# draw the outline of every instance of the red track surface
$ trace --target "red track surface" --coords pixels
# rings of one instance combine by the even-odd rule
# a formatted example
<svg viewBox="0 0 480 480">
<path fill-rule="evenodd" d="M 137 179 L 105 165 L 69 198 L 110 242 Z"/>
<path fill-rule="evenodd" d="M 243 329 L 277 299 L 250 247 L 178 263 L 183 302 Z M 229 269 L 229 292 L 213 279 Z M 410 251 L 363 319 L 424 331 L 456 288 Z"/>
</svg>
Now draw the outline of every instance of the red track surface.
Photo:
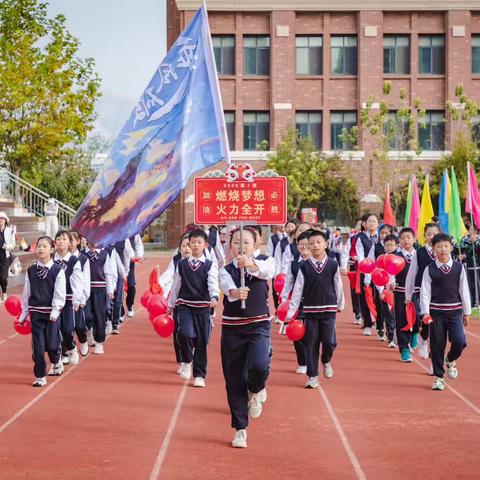
<svg viewBox="0 0 480 480">
<path fill-rule="evenodd" d="M 425 361 L 408 364 L 400 363 L 398 353 L 372 337 L 363 337 L 360 330 L 352 324 L 349 307 L 338 319 L 337 334 L 339 344 L 333 359 L 335 375 L 330 381 L 322 378 L 320 390 L 304 390 L 305 377 L 293 373 L 296 367 L 293 347 L 286 337 L 273 332 L 272 337 L 274 352 L 272 373 L 267 386 L 268 399 L 261 417 L 252 421 L 248 430 L 248 449 L 239 451 L 230 447 L 232 435 L 220 359 L 220 325 L 215 326 L 209 352 L 209 373 L 205 390 L 187 386 L 178 378 L 170 339 L 161 339 L 155 335 L 143 309 L 123 326 L 120 336 L 109 338 L 102 357 L 89 356 L 58 378 L 49 378 L 47 388 L 35 389 L 30 386 L 33 377 L 29 337 L 14 336 L 10 318 L 3 309 L 0 318 L 0 476 L 1 480 L 83 479 L 241 479 L 406 479 L 479 478 L 480 388 L 478 372 L 480 361 L 480 321 L 469 326 L 468 347 L 459 363 L 459 379 L 446 381 L 450 388 L 442 392 L 431 392 L 432 378 L 421 368 Z M 155 259 L 149 259 L 138 267 L 139 297 L 145 286 Z M 160 264 L 166 266 L 168 257 L 161 257 Z"/>
</svg>

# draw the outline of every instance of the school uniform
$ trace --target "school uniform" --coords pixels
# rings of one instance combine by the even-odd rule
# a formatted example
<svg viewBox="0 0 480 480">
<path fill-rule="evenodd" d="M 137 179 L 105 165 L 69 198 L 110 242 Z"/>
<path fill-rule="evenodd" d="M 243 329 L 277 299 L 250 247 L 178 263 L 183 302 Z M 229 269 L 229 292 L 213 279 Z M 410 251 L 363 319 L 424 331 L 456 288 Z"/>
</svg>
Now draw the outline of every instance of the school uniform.
<svg viewBox="0 0 480 480">
<path fill-rule="evenodd" d="M 445 264 L 440 263 L 438 259 L 425 269 L 422 280 L 420 297 L 421 311 L 422 315 L 431 315 L 433 321 L 430 325 L 430 348 L 434 375 L 439 378 L 443 378 L 444 374 L 445 351 L 447 340 L 447 335 L 451 345 L 447 357 L 448 362 L 452 362 L 458 359 L 467 345 L 463 323 L 463 315 L 471 315 L 471 304 L 467 278 L 466 274 L 460 263 L 451 259 Z"/>
<path fill-rule="evenodd" d="M 46 376 L 45 351 L 52 365 L 60 364 L 61 354 L 61 339 L 59 315 L 66 302 L 66 287 L 65 274 L 62 268 L 50 259 L 45 265 L 38 261 L 27 270 L 22 298 L 22 313 L 18 321 L 23 322 L 29 313 L 32 332 L 32 343 L 34 366 L 34 374 L 36 378 L 42 378 Z"/>
<path fill-rule="evenodd" d="M 219 267 L 225 265 L 225 255 L 223 247 L 221 243 L 219 232 L 216 227 L 205 230 L 208 237 L 208 244 L 215 256 L 217 263 Z"/>
<path fill-rule="evenodd" d="M 65 356 L 76 349 L 74 338 L 75 332 L 75 318 L 73 306 L 79 306 L 83 295 L 83 275 L 81 265 L 77 257 L 68 252 L 63 258 L 57 251 L 54 256 L 54 262 L 62 268 L 65 274 L 66 286 L 66 302 L 60 314 L 60 328 L 62 339 L 61 343 L 62 347 L 62 354 Z"/>
<path fill-rule="evenodd" d="M 288 235 L 285 232 L 280 239 L 279 234 L 272 235 L 271 240 L 274 246 L 274 250 L 273 257 L 275 261 L 275 276 L 279 273 L 281 273 L 282 262 L 283 254 L 290 243 Z M 272 294 L 274 302 L 275 309 L 277 309 L 279 304 L 279 299 L 274 287 L 274 282 L 272 278 Z"/>
<path fill-rule="evenodd" d="M 344 300 L 343 287 L 338 264 L 333 258 L 326 256 L 320 261 L 311 257 L 300 265 L 288 311 L 287 317 L 292 318 L 302 302 L 306 329 L 305 337 L 307 368 L 307 376 L 312 377 L 317 377 L 320 352 L 320 344 L 322 345 L 321 360 L 323 364 L 330 363 L 336 344 L 336 312 L 344 308 Z"/>
<path fill-rule="evenodd" d="M 85 307 L 85 316 L 87 327 L 92 328 L 94 341 L 102 344 L 105 340 L 105 335 L 107 300 L 107 295 L 113 295 L 115 286 L 115 274 L 110 257 L 106 249 L 87 250 L 87 255 L 90 262 L 90 281 L 91 293 Z"/>
<path fill-rule="evenodd" d="M 133 316 L 133 309 L 136 291 L 135 266 L 135 259 L 143 259 L 144 255 L 144 248 L 143 243 L 141 238 L 138 234 L 129 238 L 130 243 L 134 251 L 134 256 L 131 260 L 127 278 L 127 288 L 126 303 L 129 316 Z"/>
<path fill-rule="evenodd" d="M 170 308 L 176 307 L 178 319 L 178 338 L 182 362 L 189 364 L 193 363 L 193 373 L 194 377 L 206 378 L 207 370 L 207 348 L 210 338 L 212 325 L 211 324 L 210 309 L 211 301 L 219 298 L 218 281 L 218 266 L 203 255 L 199 258 L 189 257 L 178 261 L 172 288 L 168 302 Z"/>
<path fill-rule="evenodd" d="M 470 291 L 471 303 L 473 306 L 477 306 L 477 300 L 476 296 L 480 294 L 480 238 L 473 244 L 469 236 L 467 236 L 462 240 L 461 249 L 465 256 L 464 262 L 467 272 L 467 277 Z M 475 288 L 475 281 L 477 282 L 477 286 Z"/>
<path fill-rule="evenodd" d="M 118 328 L 122 314 L 121 311 L 123 303 L 124 289 L 124 282 L 127 280 L 131 263 L 131 258 L 134 257 L 134 252 L 129 239 L 114 243 L 113 247 L 115 254 L 115 262 L 118 276 L 117 279 L 115 292 L 112 304 L 112 323 L 114 331 L 118 331 Z"/>
<path fill-rule="evenodd" d="M 221 346 L 222 367 L 226 385 L 227 397 L 231 415 L 231 426 L 237 430 L 245 429 L 248 425 L 248 411 L 249 393 L 256 394 L 264 390 L 269 373 L 271 353 L 270 330 L 270 316 L 268 304 L 269 290 L 268 282 L 273 278 L 275 271 L 275 265 L 274 260 L 270 257 L 263 260 L 258 258 L 254 260 L 259 271 L 245 270 L 245 284 L 250 290 L 245 303 L 245 309 L 241 309 L 241 301 L 229 296 L 230 290 L 237 290 L 241 284 L 241 275 L 236 259 L 231 263 L 220 269 L 219 274 L 220 288 L 224 294 L 223 307 Z"/>
<path fill-rule="evenodd" d="M 86 254 L 77 250 L 71 254 L 78 258 L 78 261 L 82 270 L 82 294 L 80 302 L 80 308 L 74 313 L 75 325 L 75 332 L 80 343 L 83 344 L 87 342 L 87 329 L 84 310 L 88 299 L 90 296 L 90 262 Z"/>
<path fill-rule="evenodd" d="M 348 241 L 341 257 L 341 266 L 343 270 L 350 272 L 357 272 L 358 264 L 356 258 L 356 243 L 358 239 L 358 233 L 352 233 Z M 354 285 L 353 288 L 349 281 L 350 294 L 351 296 L 352 309 L 356 319 L 356 323 L 361 323 L 361 318 L 360 297 L 356 290 Z"/>
</svg>

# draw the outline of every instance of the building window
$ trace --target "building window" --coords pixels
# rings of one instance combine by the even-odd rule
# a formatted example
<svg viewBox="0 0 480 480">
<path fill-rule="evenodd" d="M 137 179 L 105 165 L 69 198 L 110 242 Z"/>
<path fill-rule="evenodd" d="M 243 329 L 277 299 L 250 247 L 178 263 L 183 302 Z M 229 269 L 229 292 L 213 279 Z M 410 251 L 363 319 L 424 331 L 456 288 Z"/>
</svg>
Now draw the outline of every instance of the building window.
<svg viewBox="0 0 480 480">
<path fill-rule="evenodd" d="M 357 36 L 331 36 L 331 72 L 335 75 L 357 75 Z"/>
<path fill-rule="evenodd" d="M 477 36 L 472 36 L 472 73 L 480 73 L 480 35 L 475 35 Z"/>
<path fill-rule="evenodd" d="M 444 35 L 419 35 L 419 74 L 445 74 L 445 60 Z"/>
<path fill-rule="evenodd" d="M 330 116 L 331 126 L 331 150 L 352 150 L 355 146 L 345 138 L 345 134 L 351 133 L 352 128 L 357 126 L 357 116 L 356 112 L 332 112 Z"/>
<path fill-rule="evenodd" d="M 383 50 L 384 73 L 393 74 L 410 74 L 410 38 L 407 36 L 385 36 L 383 41 L 384 45 Z"/>
<path fill-rule="evenodd" d="M 235 36 L 212 36 L 212 40 L 217 71 L 219 75 L 235 75 Z"/>
<path fill-rule="evenodd" d="M 270 69 L 270 38 L 267 36 L 244 36 L 244 75 L 269 75 Z"/>
<path fill-rule="evenodd" d="M 296 71 L 297 75 L 322 75 L 322 36 L 296 36 Z"/>
<path fill-rule="evenodd" d="M 476 115 L 472 120 L 472 139 L 480 150 L 480 115 Z"/>
<path fill-rule="evenodd" d="M 390 150 L 397 151 L 404 151 L 410 149 L 410 140 L 408 119 L 402 116 L 398 116 L 396 112 L 389 112 L 388 118 L 385 119 L 384 126 L 384 133 Z"/>
<path fill-rule="evenodd" d="M 443 151 L 445 148 L 445 125 L 444 112 L 427 111 L 423 120 L 418 129 L 419 145 L 422 150 L 431 151 Z"/>
<path fill-rule="evenodd" d="M 243 118 L 244 124 L 244 150 L 256 150 L 263 141 L 269 142 L 269 112 L 244 112 Z"/>
<path fill-rule="evenodd" d="M 322 145 L 322 116 L 321 112 L 296 112 L 296 128 L 301 136 L 310 136 L 315 147 L 320 149 Z"/>
<path fill-rule="evenodd" d="M 224 112 L 224 114 L 226 126 L 227 135 L 229 144 L 229 149 L 231 150 L 235 150 L 235 112 Z"/>
</svg>

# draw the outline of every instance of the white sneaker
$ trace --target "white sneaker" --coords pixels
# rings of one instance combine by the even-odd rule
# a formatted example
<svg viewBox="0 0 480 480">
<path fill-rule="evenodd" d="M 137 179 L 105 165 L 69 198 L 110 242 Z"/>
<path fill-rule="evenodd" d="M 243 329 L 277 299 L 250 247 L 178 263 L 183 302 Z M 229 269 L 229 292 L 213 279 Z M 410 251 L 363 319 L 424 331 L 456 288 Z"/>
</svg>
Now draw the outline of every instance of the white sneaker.
<svg viewBox="0 0 480 480">
<path fill-rule="evenodd" d="M 420 358 L 424 359 L 428 359 L 429 357 L 429 349 L 428 340 L 424 340 L 424 339 L 420 337 L 419 340 L 419 344 L 417 352 Z"/>
<path fill-rule="evenodd" d="M 178 366 L 176 373 L 179 374 L 182 372 L 183 363 L 179 363 Z"/>
<path fill-rule="evenodd" d="M 46 385 L 47 384 L 47 380 L 46 377 L 36 377 L 33 383 L 32 384 L 33 387 L 42 387 Z"/>
<path fill-rule="evenodd" d="M 199 387 L 201 388 L 206 387 L 205 379 L 201 377 L 195 377 L 194 380 L 193 386 L 195 387 Z"/>
<path fill-rule="evenodd" d="M 299 374 L 303 374 L 303 375 L 307 373 L 307 367 L 305 366 L 298 366 L 297 370 L 296 368 L 296 373 Z"/>
<path fill-rule="evenodd" d="M 70 351 L 67 352 L 69 360 L 70 365 L 77 365 L 79 362 L 79 357 L 78 352 L 76 347 Z"/>
<path fill-rule="evenodd" d="M 447 369 L 447 373 L 448 377 L 452 379 L 456 379 L 458 376 L 458 371 L 456 367 L 456 362 L 454 361 L 450 362 L 448 362 L 446 363 Z"/>
<path fill-rule="evenodd" d="M 63 365 L 68 365 L 70 362 L 70 358 L 67 356 L 62 356 L 61 360 Z"/>
<path fill-rule="evenodd" d="M 365 327 L 363 330 L 363 335 L 366 336 L 370 336 L 372 335 L 372 331 L 370 327 Z"/>
<path fill-rule="evenodd" d="M 305 385 L 305 388 L 312 389 L 314 389 L 318 387 L 318 376 L 314 376 L 316 377 L 309 377 Z"/>
<path fill-rule="evenodd" d="M 283 322 L 275 316 L 274 319 L 274 323 L 277 324 L 282 324 Z"/>
<path fill-rule="evenodd" d="M 80 344 L 80 354 L 83 356 L 87 356 L 89 352 L 89 347 L 87 342 L 85 342 Z"/>
<path fill-rule="evenodd" d="M 106 321 L 105 328 L 105 335 L 107 336 L 111 334 L 113 328 L 112 323 L 111 321 Z"/>
<path fill-rule="evenodd" d="M 360 316 L 356 316 L 353 323 L 355 325 L 361 325 L 362 323 L 362 317 Z"/>
<path fill-rule="evenodd" d="M 129 309 L 127 313 L 127 315 L 129 318 L 133 318 L 134 316 L 134 312 L 133 308 L 131 309 Z"/>
<path fill-rule="evenodd" d="M 88 346 L 95 346 L 95 342 L 93 334 L 93 329 L 89 329 L 88 331 L 87 329 L 87 340 Z"/>
<path fill-rule="evenodd" d="M 99 355 L 100 355 L 104 354 L 104 350 L 103 343 L 99 342 L 97 343 L 95 343 L 94 352 L 92 353 Z"/>
<path fill-rule="evenodd" d="M 262 411 L 262 402 L 260 397 L 259 393 L 250 393 L 250 398 L 248 402 L 248 413 L 251 418 L 257 418 L 261 415 Z"/>
<path fill-rule="evenodd" d="M 62 375 L 64 371 L 64 367 L 62 362 L 60 361 L 56 364 L 52 364 L 50 369 L 47 375 L 52 376 L 58 376 Z"/>
<path fill-rule="evenodd" d="M 323 365 L 323 371 L 325 378 L 329 378 L 333 377 L 334 372 L 333 371 L 333 367 L 332 369 L 331 363 L 326 363 L 324 364 Z"/>
<path fill-rule="evenodd" d="M 389 342 L 387 346 L 389 348 L 397 348 L 397 345 L 396 344 L 393 340 Z"/>
<path fill-rule="evenodd" d="M 281 322 L 281 325 L 279 330 L 279 334 L 282 335 L 286 335 L 286 329 L 288 324 Z"/>
<path fill-rule="evenodd" d="M 180 378 L 185 379 L 183 380 L 188 380 L 191 378 L 192 372 L 192 363 L 183 363 L 182 365 L 182 369 L 180 373 Z"/>
<path fill-rule="evenodd" d="M 384 342 L 387 340 L 387 339 L 384 333 L 380 334 L 379 332 L 378 336 L 378 340 Z"/>
<path fill-rule="evenodd" d="M 245 429 L 240 429 L 242 430 L 236 430 L 234 437 L 232 441 L 232 447 L 237 448 L 246 448 L 247 446 L 247 433 Z"/>
<path fill-rule="evenodd" d="M 259 392 L 258 391 L 257 396 L 262 404 L 266 402 L 267 400 L 267 394 L 266 387 Z"/>
<path fill-rule="evenodd" d="M 435 378 L 434 382 L 432 386 L 432 390 L 436 390 L 443 391 L 445 388 L 445 383 L 443 379 L 444 378 L 435 377 Z"/>
</svg>

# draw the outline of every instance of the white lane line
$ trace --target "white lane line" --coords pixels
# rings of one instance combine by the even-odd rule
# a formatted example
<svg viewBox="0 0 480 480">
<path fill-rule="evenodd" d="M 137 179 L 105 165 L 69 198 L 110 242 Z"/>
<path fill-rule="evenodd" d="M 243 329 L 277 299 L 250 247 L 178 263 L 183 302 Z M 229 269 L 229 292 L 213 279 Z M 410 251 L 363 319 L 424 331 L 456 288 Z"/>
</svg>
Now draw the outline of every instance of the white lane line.
<svg viewBox="0 0 480 480">
<path fill-rule="evenodd" d="M 480 340 L 480 336 L 471 332 L 472 331 L 466 330 L 464 331 L 469 335 L 470 335 L 479 340 Z"/>
<path fill-rule="evenodd" d="M 0 345 L 17 336 L 19 336 L 18 333 L 15 333 L 9 336 L 4 338 L 5 339 L 0 340 Z"/>
<path fill-rule="evenodd" d="M 186 380 L 179 395 L 175 408 L 169 423 L 168 428 L 159 451 L 154 465 L 148 480 L 157 480 L 158 478 L 166 456 L 170 442 L 176 427 L 177 421 L 179 417 L 180 413 L 188 388 L 188 381 Z"/>
<path fill-rule="evenodd" d="M 456 396 L 461 400 L 476 413 L 480 416 L 480 409 L 448 383 L 445 383 L 446 388 L 448 389 Z M 418 360 L 415 358 L 413 358 L 414 362 L 427 372 L 430 373 L 430 370 Z"/>
<path fill-rule="evenodd" d="M 342 427 L 338 418 L 335 413 L 326 393 L 321 385 L 319 383 L 318 390 L 325 404 L 332 421 L 341 440 L 345 450 L 355 471 L 359 480 L 366 480 L 367 478 L 352 448 Z"/>
<path fill-rule="evenodd" d="M 88 353 L 90 354 L 76 365 L 72 366 L 64 373 L 53 383 L 49 385 L 44 389 L 40 393 L 24 406 L 20 409 L 11 417 L 4 423 L 0 427 L 0 434 L 4 431 L 20 417 L 34 405 L 40 400 L 52 389 L 60 382 L 65 378 L 73 371 L 88 360 L 94 353 Z M 141 311 L 145 307 L 141 307 L 134 313 L 136 314 Z M 128 316 L 122 324 L 126 324 L 129 320 Z M 112 337 L 108 336 L 105 341 Z"/>
</svg>

